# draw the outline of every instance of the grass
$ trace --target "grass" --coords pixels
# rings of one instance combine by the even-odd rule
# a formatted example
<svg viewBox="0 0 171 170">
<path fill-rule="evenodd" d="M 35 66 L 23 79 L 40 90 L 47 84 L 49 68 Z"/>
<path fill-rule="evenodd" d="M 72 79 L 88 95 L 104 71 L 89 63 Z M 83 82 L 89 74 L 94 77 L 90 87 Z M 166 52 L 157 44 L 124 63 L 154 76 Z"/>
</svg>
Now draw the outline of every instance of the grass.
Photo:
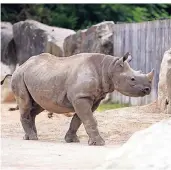
<svg viewBox="0 0 171 170">
<path fill-rule="evenodd" d="M 129 106 L 129 104 L 125 104 L 113 103 L 108 103 L 104 104 L 100 104 L 97 110 L 98 111 L 100 112 L 108 110 L 120 108 L 127 107 Z"/>
</svg>

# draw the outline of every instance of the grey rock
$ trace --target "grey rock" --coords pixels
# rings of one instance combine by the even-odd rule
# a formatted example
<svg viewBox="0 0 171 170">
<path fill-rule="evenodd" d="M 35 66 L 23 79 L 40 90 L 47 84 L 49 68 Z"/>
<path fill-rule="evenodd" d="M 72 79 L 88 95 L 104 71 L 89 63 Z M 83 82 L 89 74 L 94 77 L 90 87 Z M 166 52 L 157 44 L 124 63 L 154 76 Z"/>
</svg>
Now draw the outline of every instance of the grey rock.
<svg viewBox="0 0 171 170">
<path fill-rule="evenodd" d="M 167 50 L 164 54 L 161 65 L 160 70 L 159 79 L 158 88 L 158 92 L 157 107 L 160 108 L 161 112 L 165 112 L 166 114 L 167 110 L 167 106 L 169 101 L 169 106 L 168 106 L 169 108 L 170 104 L 169 100 L 171 100 L 170 97 L 171 99 L 171 91 L 170 94 L 169 92 L 171 88 L 170 86 L 171 82 L 168 80 L 171 80 L 171 73 L 169 73 L 171 68 L 171 49 Z M 168 92 L 170 95 L 168 97 Z"/>
<path fill-rule="evenodd" d="M 15 69 L 15 68 L 17 61 L 16 50 L 14 41 L 13 36 L 12 24 L 8 22 L 1 22 L 1 62 L 6 65 L 10 66 L 11 74 Z"/>
<path fill-rule="evenodd" d="M 33 20 L 24 20 L 26 21 L 21 21 L 13 25 L 14 39 L 16 45 L 18 61 L 20 65 L 26 61 L 26 60 L 32 56 L 37 55 L 44 52 L 47 52 L 59 57 L 64 56 L 63 51 L 63 42 L 66 37 L 70 35 L 76 33 L 72 30 L 55 27 L 52 27 Z"/>
<path fill-rule="evenodd" d="M 87 29 L 78 31 L 78 32 L 67 37 L 64 42 L 64 52 L 65 56 L 70 56 L 74 54 L 82 53 L 86 52 L 91 53 L 91 52 L 96 53 L 100 53 L 113 55 L 113 32 L 114 22 L 112 21 L 106 21 L 95 25 L 94 25 Z"/>
<path fill-rule="evenodd" d="M 170 143 L 171 137 L 171 119 L 167 119 L 169 120 L 164 120 L 158 123 L 157 123 L 146 129 L 135 133 L 122 147 L 117 150 L 113 151 L 108 157 L 103 165 L 95 169 L 100 170 L 100 169 L 127 170 L 170 170 L 171 168 L 171 147 Z"/>
<path fill-rule="evenodd" d="M 168 53 L 168 58 L 167 62 L 168 66 L 167 64 L 166 80 L 167 92 L 167 114 L 171 114 L 171 48 L 167 51 Z"/>
</svg>

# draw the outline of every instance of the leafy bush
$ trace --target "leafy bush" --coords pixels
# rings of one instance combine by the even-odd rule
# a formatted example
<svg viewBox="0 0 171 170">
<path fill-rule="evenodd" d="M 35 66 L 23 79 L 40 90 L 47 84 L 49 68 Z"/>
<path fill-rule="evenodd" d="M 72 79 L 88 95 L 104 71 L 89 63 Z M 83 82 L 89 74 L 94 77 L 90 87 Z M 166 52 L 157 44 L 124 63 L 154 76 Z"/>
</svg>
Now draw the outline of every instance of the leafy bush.
<svg viewBox="0 0 171 170">
<path fill-rule="evenodd" d="M 8 21 L 14 23 L 22 20 L 29 19 L 33 19 L 49 25 L 77 30 L 84 29 L 91 25 L 104 21 L 125 22 L 138 22 L 151 20 L 163 18 L 171 18 L 171 4 L 36 4 L 1 4 L 1 17 L 2 21 Z"/>
</svg>

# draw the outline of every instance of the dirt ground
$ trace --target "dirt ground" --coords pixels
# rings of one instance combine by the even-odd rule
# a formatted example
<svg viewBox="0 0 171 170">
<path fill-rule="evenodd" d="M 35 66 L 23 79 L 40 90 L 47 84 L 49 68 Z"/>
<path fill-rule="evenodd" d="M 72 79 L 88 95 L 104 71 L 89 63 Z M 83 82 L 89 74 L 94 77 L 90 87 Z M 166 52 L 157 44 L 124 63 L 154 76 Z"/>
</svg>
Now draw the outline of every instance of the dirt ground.
<svg viewBox="0 0 171 170">
<path fill-rule="evenodd" d="M 122 144 L 127 141 L 132 134 L 137 131 L 148 127 L 152 124 L 161 120 L 169 117 L 170 115 L 158 113 L 159 112 L 153 110 L 152 107 L 127 107 L 129 108 L 116 109 L 98 113 L 96 111 L 95 116 L 98 122 L 99 131 L 106 142 L 106 144 Z M 60 142 L 65 143 L 64 138 L 65 134 L 68 130 L 71 119 L 71 117 L 67 117 L 63 115 L 55 114 L 51 119 L 47 117 L 47 111 L 44 111 L 36 117 L 36 123 L 38 134 L 39 140 L 43 141 L 47 141 Z M 19 115 L 19 111 L 8 111 L 9 107 L 16 106 L 15 102 L 14 104 L 1 104 L 1 137 L 8 137 L 13 138 L 13 137 L 21 139 L 24 134 L 20 121 Z M 81 143 L 87 143 L 88 137 L 82 124 L 78 132 Z"/>
<path fill-rule="evenodd" d="M 1 150 L 1 168 L 4 170 L 8 170 L 39 169 L 43 170 L 44 169 L 93 169 L 98 166 L 102 164 L 105 160 L 108 154 L 116 149 L 126 142 L 133 133 L 137 131 L 148 127 L 152 124 L 157 122 L 163 119 L 167 119 L 170 115 L 160 113 L 152 106 L 135 107 L 125 108 L 107 111 L 99 113 L 96 111 L 95 116 L 98 122 L 99 131 L 106 142 L 106 146 L 87 146 L 88 137 L 85 131 L 83 126 L 79 129 L 78 134 L 81 142 L 79 143 L 71 144 L 65 143 L 64 138 L 65 134 L 68 130 L 71 117 L 67 117 L 63 115 L 59 115 L 55 114 L 53 118 L 49 119 L 46 111 L 38 115 L 36 119 L 36 123 L 37 127 L 39 140 L 37 141 L 26 141 L 22 140 L 24 133 L 21 124 L 20 125 L 19 111 L 8 111 L 9 107 L 17 106 L 15 104 L 1 104 Z"/>
</svg>

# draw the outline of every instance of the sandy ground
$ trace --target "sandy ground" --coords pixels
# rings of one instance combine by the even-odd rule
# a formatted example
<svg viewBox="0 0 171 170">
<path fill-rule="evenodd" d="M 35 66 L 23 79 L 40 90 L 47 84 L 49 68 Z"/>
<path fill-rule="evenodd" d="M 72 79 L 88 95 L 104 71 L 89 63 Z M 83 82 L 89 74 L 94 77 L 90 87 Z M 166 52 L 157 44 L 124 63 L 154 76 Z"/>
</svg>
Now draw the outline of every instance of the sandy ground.
<svg viewBox="0 0 171 170">
<path fill-rule="evenodd" d="M 53 170 L 64 169 L 91 169 L 95 168 L 100 165 L 103 160 L 107 157 L 111 150 L 115 149 L 115 146 L 91 147 L 87 146 L 87 144 L 80 144 L 82 145 L 71 143 L 73 144 L 61 143 L 57 143 L 38 141 L 25 141 L 15 138 L 2 138 L 2 169 L 5 170 L 7 169 L 16 170 L 30 169 L 35 170 L 39 169 L 43 170 L 50 170 L 55 169 Z"/>
<path fill-rule="evenodd" d="M 38 115 L 36 119 L 36 126 L 37 126 L 39 141 L 26 141 L 22 140 L 24 133 L 19 120 L 19 111 L 14 111 L 12 112 L 8 111 L 9 107 L 16 106 L 16 104 L 1 104 L 1 121 L 2 155 L 2 168 L 5 169 L 40 169 L 84 169 L 92 169 L 105 159 L 106 155 L 113 149 L 120 146 L 127 141 L 134 132 L 148 127 L 152 124 L 157 122 L 163 119 L 167 119 L 170 115 L 160 113 L 151 106 L 138 107 L 134 107 L 112 110 L 99 113 L 96 111 L 95 116 L 98 122 L 99 131 L 106 142 L 106 146 L 101 147 L 93 146 L 88 146 L 87 143 L 88 137 L 85 131 L 83 126 L 79 129 L 78 134 L 81 142 L 76 144 L 69 144 L 65 143 L 64 138 L 66 132 L 67 132 L 71 118 L 67 117 L 63 115 L 59 115 L 55 114 L 53 118 L 49 119 L 46 111 Z"/>
</svg>

